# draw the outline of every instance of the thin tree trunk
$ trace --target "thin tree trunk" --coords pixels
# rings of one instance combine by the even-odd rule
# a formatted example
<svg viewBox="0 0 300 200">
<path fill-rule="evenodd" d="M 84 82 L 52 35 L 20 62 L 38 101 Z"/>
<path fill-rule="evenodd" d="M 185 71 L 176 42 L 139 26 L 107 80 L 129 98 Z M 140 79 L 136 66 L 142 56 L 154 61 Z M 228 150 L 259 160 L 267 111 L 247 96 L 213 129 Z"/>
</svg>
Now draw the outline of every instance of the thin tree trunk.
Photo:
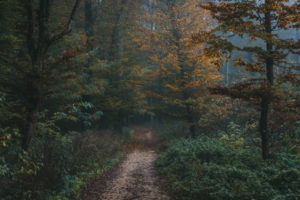
<svg viewBox="0 0 300 200">
<path fill-rule="evenodd" d="M 122 14 L 125 6 L 127 2 L 127 0 L 123 0 L 120 2 L 120 6 L 119 10 L 116 11 L 115 15 L 115 19 L 114 26 L 112 31 L 111 40 L 110 48 L 108 58 L 109 61 L 113 61 L 118 59 L 119 57 L 119 39 L 120 41 L 119 34 L 119 27 L 121 19 Z"/>
<path fill-rule="evenodd" d="M 37 129 L 37 125 L 38 119 L 37 121 L 38 107 L 40 106 L 36 105 L 34 109 L 28 112 L 27 117 L 25 124 L 25 129 L 23 134 L 22 147 L 25 150 L 29 150 L 31 146 L 32 139 L 33 139 Z"/>
<path fill-rule="evenodd" d="M 229 65 L 227 61 L 226 62 L 226 86 L 230 85 L 229 84 Z"/>
<path fill-rule="evenodd" d="M 38 117 L 39 109 L 41 102 L 41 92 L 39 88 L 38 89 L 39 81 L 30 81 L 27 86 L 26 95 L 27 95 L 25 104 L 26 112 L 27 112 L 22 136 L 23 136 L 22 141 L 22 146 L 24 150 L 29 150 L 31 146 L 31 142 L 34 137 L 35 134 L 37 129 Z M 31 77 L 27 78 L 30 79 L 30 78 Z"/>
<path fill-rule="evenodd" d="M 196 126 L 194 125 L 190 125 L 189 129 L 191 136 L 193 139 L 196 138 Z"/>
<path fill-rule="evenodd" d="M 94 23 L 94 16 L 92 6 L 92 4 L 91 0 L 85 0 L 85 30 L 86 34 L 88 37 L 92 37 L 94 34 L 94 29 L 93 31 Z"/>
<path fill-rule="evenodd" d="M 261 101 L 261 108 L 260 125 L 261 145 L 262 151 L 262 155 L 263 159 L 267 159 L 268 157 L 269 151 L 268 130 L 268 118 L 269 102 L 270 104 L 268 97 L 263 97 Z"/>
<path fill-rule="evenodd" d="M 267 159 L 269 154 L 269 146 L 268 137 L 269 139 L 268 130 L 268 117 L 269 107 L 271 100 L 269 95 L 267 94 L 262 95 L 261 106 L 260 127 L 261 141 L 262 155 L 263 159 Z M 269 38 L 266 41 L 266 49 L 268 53 L 265 64 L 266 64 L 266 69 L 267 87 L 270 89 L 272 89 L 268 86 L 272 86 L 274 81 L 273 69 L 274 61 L 272 57 L 272 51 L 273 47 L 272 42 L 272 38 Z M 267 34 L 271 37 L 272 32 L 272 28 L 271 15 L 270 11 L 267 7 L 265 14 L 265 30 Z M 265 4 L 268 6 L 270 4 L 269 0 L 266 0 Z"/>
</svg>

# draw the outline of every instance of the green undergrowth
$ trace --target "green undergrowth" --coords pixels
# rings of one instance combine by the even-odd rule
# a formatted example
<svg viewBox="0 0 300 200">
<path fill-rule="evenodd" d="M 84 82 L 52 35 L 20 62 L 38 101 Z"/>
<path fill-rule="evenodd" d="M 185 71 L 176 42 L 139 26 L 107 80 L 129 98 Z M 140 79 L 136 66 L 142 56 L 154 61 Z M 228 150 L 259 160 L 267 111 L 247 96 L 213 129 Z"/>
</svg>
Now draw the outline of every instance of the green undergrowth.
<svg viewBox="0 0 300 200">
<path fill-rule="evenodd" d="M 181 138 L 186 138 L 189 134 L 189 127 L 187 126 L 183 123 L 179 121 L 168 121 L 162 122 L 158 121 L 154 121 L 145 125 L 151 129 L 156 130 L 157 135 L 159 139 L 161 148 L 163 148 L 167 146 L 167 145 L 176 141 Z"/>
<path fill-rule="evenodd" d="M 292 153 L 281 153 L 273 154 L 271 159 L 266 161 L 262 160 L 259 147 L 254 147 L 246 146 L 242 138 L 230 139 L 224 136 L 219 138 L 200 137 L 196 139 L 180 139 L 169 145 L 162 153 L 161 151 L 157 162 L 157 166 L 161 173 L 167 177 L 173 183 L 172 187 L 177 196 L 184 200 L 266 200 L 295 200 L 300 199 L 300 166 L 299 157 Z"/>
<path fill-rule="evenodd" d="M 94 176 L 99 175 L 108 170 L 117 163 L 118 163 L 124 149 L 126 141 L 130 140 L 132 133 L 132 129 L 128 128 L 123 128 L 122 134 L 109 131 L 88 131 L 82 134 L 76 133 L 70 133 L 66 135 L 57 134 L 34 138 L 30 152 L 26 152 L 22 150 L 17 142 L 12 139 L 2 145 L 1 152 L 0 166 L 0 200 L 13 200 L 20 199 L 29 200 L 33 199 L 50 200 L 77 200 L 81 199 L 81 192 L 86 186 L 88 179 Z M 17 130 L 13 130 L 15 131 L 13 138 L 17 138 L 18 134 Z M 7 132 L 10 130 L 1 130 Z"/>
</svg>

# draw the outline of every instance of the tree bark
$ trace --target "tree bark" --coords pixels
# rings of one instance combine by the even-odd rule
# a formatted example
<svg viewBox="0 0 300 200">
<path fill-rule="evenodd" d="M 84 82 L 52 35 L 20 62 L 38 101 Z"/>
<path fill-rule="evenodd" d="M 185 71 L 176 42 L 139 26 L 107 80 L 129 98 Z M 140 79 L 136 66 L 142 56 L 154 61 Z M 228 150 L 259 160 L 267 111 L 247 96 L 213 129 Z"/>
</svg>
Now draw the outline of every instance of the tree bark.
<svg viewBox="0 0 300 200">
<path fill-rule="evenodd" d="M 114 25 L 112 30 L 111 39 L 108 58 L 109 61 L 114 61 L 118 59 L 119 57 L 119 39 L 120 41 L 119 34 L 119 27 L 123 11 L 125 6 L 127 2 L 127 0 L 121 0 L 119 7 L 119 8 L 116 12 L 114 18 Z"/>
<path fill-rule="evenodd" d="M 190 125 L 189 129 L 191 136 L 193 139 L 196 138 L 196 126 L 194 125 Z"/>
<path fill-rule="evenodd" d="M 33 106 L 32 110 L 29 110 L 27 114 L 24 130 L 22 142 L 22 147 L 25 151 L 26 150 L 30 149 L 32 140 L 33 139 L 37 129 L 37 125 L 38 119 L 37 117 L 39 109 L 39 104 Z"/>
<path fill-rule="evenodd" d="M 265 59 L 266 71 L 267 84 L 267 88 L 271 89 L 270 85 L 271 86 L 272 86 L 274 81 L 274 74 L 273 69 L 274 61 L 272 57 L 272 51 L 273 47 L 272 42 L 272 29 L 271 12 L 269 8 L 269 6 L 271 2 L 268 0 L 266 0 L 265 5 L 266 3 L 265 22 L 265 31 L 268 35 L 269 39 L 266 39 L 266 47 L 267 55 Z M 261 105 L 260 128 L 261 141 L 262 155 L 263 159 L 267 159 L 269 154 L 269 144 L 268 137 L 269 139 L 268 128 L 268 118 L 269 106 L 271 101 L 270 97 L 271 98 L 268 94 L 264 94 L 262 97 L 261 101 Z M 270 92 L 269 90 L 268 93 Z"/>
<path fill-rule="evenodd" d="M 94 29 L 93 31 L 94 23 L 94 16 L 92 6 L 92 1 L 90 0 L 85 0 L 85 30 L 86 34 L 88 37 L 92 37 L 94 34 Z"/>
<path fill-rule="evenodd" d="M 268 131 L 268 116 L 269 104 L 270 102 L 268 98 L 267 97 L 263 97 L 261 101 L 261 108 L 260 125 L 261 145 L 262 151 L 262 155 L 263 159 L 267 159 L 268 157 L 269 152 Z"/>
<path fill-rule="evenodd" d="M 29 150 L 31 146 L 31 142 L 35 135 L 36 134 L 38 119 L 39 108 L 41 103 L 41 98 L 42 94 L 41 93 L 41 89 L 39 88 L 39 84 L 40 82 L 38 77 L 30 76 L 27 77 L 28 81 L 26 87 L 25 102 L 26 116 L 23 128 L 23 131 L 22 146 L 24 150 Z"/>
</svg>

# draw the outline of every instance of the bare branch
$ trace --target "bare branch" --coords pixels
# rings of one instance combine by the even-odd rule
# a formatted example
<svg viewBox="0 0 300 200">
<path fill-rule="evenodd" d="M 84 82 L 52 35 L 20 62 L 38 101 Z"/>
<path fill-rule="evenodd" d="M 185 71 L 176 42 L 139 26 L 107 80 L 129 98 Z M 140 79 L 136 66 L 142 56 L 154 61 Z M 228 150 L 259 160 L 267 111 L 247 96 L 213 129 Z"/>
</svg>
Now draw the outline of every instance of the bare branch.
<svg viewBox="0 0 300 200">
<path fill-rule="evenodd" d="M 68 21 L 63 31 L 60 33 L 52 37 L 48 42 L 48 47 L 50 46 L 55 42 L 61 39 L 66 35 L 71 32 L 71 28 L 70 27 L 71 23 L 73 20 L 76 12 L 80 4 L 81 0 L 76 0 L 71 13 L 69 17 Z"/>
</svg>

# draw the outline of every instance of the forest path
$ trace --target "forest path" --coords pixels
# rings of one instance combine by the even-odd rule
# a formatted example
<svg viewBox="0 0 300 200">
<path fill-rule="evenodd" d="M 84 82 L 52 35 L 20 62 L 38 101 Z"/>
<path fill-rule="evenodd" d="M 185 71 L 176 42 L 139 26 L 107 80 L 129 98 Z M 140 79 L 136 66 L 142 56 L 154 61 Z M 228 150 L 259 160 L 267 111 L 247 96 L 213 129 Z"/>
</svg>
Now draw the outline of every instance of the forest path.
<svg viewBox="0 0 300 200">
<path fill-rule="evenodd" d="M 100 178 L 93 181 L 89 187 L 84 198 L 86 200 L 167 200 L 171 199 L 168 194 L 167 182 L 160 177 L 159 176 L 155 168 L 155 162 L 157 158 L 157 155 L 155 151 L 157 143 L 157 139 L 155 132 L 144 127 L 136 126 L 134 129 L 134 135 L 132 140 L 127 144 L 127 148 L 126 154 L 120 164 L 113 169 L 107 174 Z"/>
</svg>

